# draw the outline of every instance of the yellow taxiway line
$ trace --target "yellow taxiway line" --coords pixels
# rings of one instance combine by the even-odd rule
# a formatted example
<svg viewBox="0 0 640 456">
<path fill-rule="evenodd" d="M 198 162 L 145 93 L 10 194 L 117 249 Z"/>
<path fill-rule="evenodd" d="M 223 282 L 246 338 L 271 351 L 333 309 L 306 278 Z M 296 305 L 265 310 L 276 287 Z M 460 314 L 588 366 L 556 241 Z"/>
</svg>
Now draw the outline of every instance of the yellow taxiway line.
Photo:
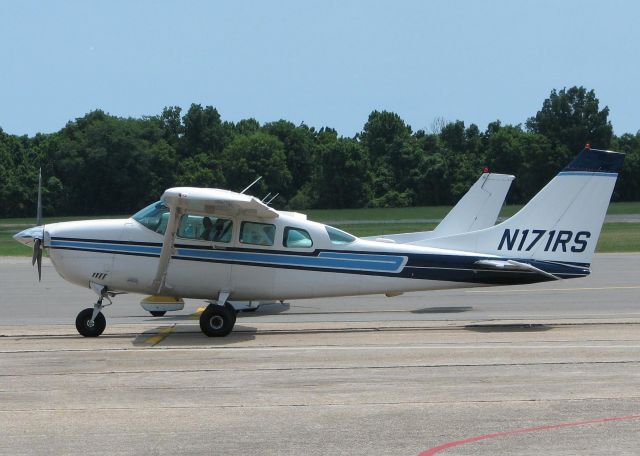
<svg viewBox="0 0 640 456">
<path fill-rule="evenodd" d="M 175 323 L 174 325 L 165 327 L 159 329 L 158 333 L 151 336 L 147 338 L 144 342 L 150 346 L 154 346 L 160 343 L 170 335 L 175 332 L 176 328 Z M 200 314 L 204 311 L 206 307 L 202 306 L 197 308 L 195 312 L 188 317 L 193 320 L 197 320 L 200 316 Z"/>
<path fill-rule="evenodd" d="M 202 306 L 200 307 L 198 307 L 194 313 L 189 316 L 190 319 L 194 320 L 199 319 L 200 315 L 206 308 L 207 307 Z"/>
<path fill-rule="evenodd" d="M 176 325 L 165 327 L 161 328 L 158 333 L 146 339 L 144 343 L 154 346 L 163 341 L 167 337 L 175 331 Z"/>
</svg>

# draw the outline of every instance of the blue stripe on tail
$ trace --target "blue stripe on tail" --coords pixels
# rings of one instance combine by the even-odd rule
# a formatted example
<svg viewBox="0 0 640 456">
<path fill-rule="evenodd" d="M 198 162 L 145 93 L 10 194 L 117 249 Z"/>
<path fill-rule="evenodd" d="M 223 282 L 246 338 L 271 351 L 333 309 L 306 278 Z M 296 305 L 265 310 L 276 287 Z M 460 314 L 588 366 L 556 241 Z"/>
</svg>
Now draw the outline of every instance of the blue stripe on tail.
<svg viewBox="0 0 640 456">
<path fill-rule="evenodd" d="M 616 152 L 594 149 L 588 149 L 584 148 L 572 162 L 563 169 L 563 172 L 586 171 L 593 172 L 618 173 L 624 162 L 624 154 Z"/>
</svg>

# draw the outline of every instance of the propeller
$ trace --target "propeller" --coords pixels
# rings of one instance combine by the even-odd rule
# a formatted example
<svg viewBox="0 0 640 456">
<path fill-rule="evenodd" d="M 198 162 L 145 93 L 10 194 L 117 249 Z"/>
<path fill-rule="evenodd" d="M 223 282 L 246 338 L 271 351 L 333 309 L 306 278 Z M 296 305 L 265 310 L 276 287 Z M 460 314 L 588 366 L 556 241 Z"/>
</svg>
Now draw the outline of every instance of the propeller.
<svg viewBox="0 0 640 456">
<path fill-rule="evenodd" d="M 42 246 L 43 240 L 38 238 L 34 238 L 34 243 L 32 259 L 32 265 L 37 264 L 38 276 L 40 282 L 41 280 L 42 260 L 43 248 Z M 43 230 L 43 238 L 44 236 L 44 228 Z"/>
<path fill-rule="evenodd" d="M 41 238 L 34 238 L 34 242 L 32 260 L 32 267 L 37 261 L 37 265 L 38 275 L 39 281 L 41 281 L 43 246 L 45 234 L 44 226 L 42 226 L 42 234 Z M 38 192 L 37 199 L 37 215 L 36 226 L 40 226 L 42 222 L 42 178 L 41 167 L 39 170 Z"/>
</svg>

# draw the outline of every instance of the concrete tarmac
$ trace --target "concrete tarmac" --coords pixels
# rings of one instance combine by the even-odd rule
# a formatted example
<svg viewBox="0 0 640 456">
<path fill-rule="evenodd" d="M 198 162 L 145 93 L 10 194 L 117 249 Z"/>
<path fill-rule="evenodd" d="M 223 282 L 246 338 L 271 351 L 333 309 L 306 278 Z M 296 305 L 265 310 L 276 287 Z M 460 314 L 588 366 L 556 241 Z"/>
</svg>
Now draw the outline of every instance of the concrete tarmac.
<svg viewBox="0 0 640 456">
<path fill-rule="evenodd" d="M 514 287 L 481 288 L 408 294 L 394 298 L 373 296 L 301 301 L 265 306 L 253 314 L 240 314 L 234 332 L 225 339 L 208 339 L 199 332 L 196 309 L 201 303 L 188 300 L 186 311 L 160 318 L 149 317 L 138 305 L 139 296 L 120 295 L 106 311 L 107 329 L 99 339 L 86 339 L 78 336 L 73 325 L 76 313 L 93 302 L 92 292 L 64 283 L 47 262 L 40 285 L 27 258 L 0 260 L 0 454 L 235 454 L 384 455 L 609 454 L 638 455 L 640 447 L 640 254 L 608 254 L 595 257 L 592 274 L 589 278 Z"/>
</svg>

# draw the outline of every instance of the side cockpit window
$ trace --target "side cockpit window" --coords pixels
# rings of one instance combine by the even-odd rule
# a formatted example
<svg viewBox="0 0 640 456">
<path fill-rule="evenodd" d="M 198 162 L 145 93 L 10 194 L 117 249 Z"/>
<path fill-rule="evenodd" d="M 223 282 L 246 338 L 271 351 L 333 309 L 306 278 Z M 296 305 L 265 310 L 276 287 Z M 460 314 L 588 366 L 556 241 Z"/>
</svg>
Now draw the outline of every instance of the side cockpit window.
<svg viewBox="0 0 640 456">
<path fill-rule="evenodd" d="M 240 238 L 240 242 L 246 244 L 250 244 L 266 246 L 272 246 L 274 243 L 276 229 L 275 225 L 252 222 L 243 222 L 241 226 Z"/>
<path fill-rule="evenodd" d="M 169 208 L 160 201 L 148 206 L 133 215 L 132 218 L 147 228 L 160 234 L 164 234 L 166 230 L 169 218 Z"/>
<path fill-rule="evenodd" d="M 232 233 L 232 221 L 227 219 L 219 218 L 212 216 L 205 216 L 186 214 L 181 217 L 177 233 L 178 237 L 189 239 L 202 240 L 227 243 L 231 241 Z"/>
<path fill-rule="evenodd" d="M 306 230 L 299 228 L 289 227 L 284 228 L 283 243 L 284 247 L 293 248 L 309 248 L 313 246 L 313 242 L 310 235 Z"/>
</svg>

